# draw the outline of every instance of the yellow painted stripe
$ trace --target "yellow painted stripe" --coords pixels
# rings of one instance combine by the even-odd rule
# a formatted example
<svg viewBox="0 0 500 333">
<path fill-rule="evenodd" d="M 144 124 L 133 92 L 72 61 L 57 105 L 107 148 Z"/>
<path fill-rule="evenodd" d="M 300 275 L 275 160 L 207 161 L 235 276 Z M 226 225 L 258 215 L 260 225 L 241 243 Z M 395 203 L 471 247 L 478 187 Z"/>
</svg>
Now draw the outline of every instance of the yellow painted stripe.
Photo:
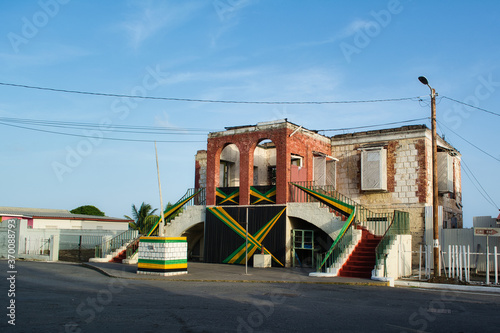
<svg viewBox="0 0 500 333">
<path fill-rule="evenodd" d="M 233 219 L 224 209 L 220 208 L 221 209 L 217 208 L 213 207 L 215 208 L 208 208 L 213 212 L 214 212 L 217 217 L 222 216 L 226 217 L 226 219 L 231 225 L 237 229 L 233 231 L 237 232 L 242 238 L 246 238 L 246 230 Z M 255 247 L 256 245 L 259 249 L 260 248 L 262 247 L 259 241 L 257 241 L 250 233 L 248 236 L 249 242 L 251 242 Z M 276 258 L 275 258 L 273 254 L 265 248 L 264 247 L 264 252 L 272 256 L 272 258 L 282 266 L 284 265 Z M 286 209 L 285 207 L 280 214 L 281 215 Z"/>
<path fill-rule="evenodd" d="M 263 248 L 264 249 L 264 253 L 271 255 L 274 260 L 282 266 L 284 265 L 268 250 L 264 247 L 262 246 L 261 241 L 261 240 L 265 238 L 274 225 L 285 211 L 286 209 L 285 207 L 278 215 L 274 217 L 272 221 L 273 221 L 272 226 L 270 225 L 269 224 L 268 228 L 263 228 L 257 235 L 256 234 L 257 238 L 253 235 L 249 235 L 249 239 L 253 240 L 258 244 L 256 248 L 254 248 L 252 253 L 256 251 L 258 247 L 259 248 Z M 246 229 L 244 234 L 246 238 Z M 241 229 L 243 229 L 242 226 Z"/>
<path fill-rule="evenodd" d="M 302 189 L 305 191 L 309 194 L 319 199 L 323 200 L 347 213 L 347 214 L 351 214 L 352 213 L 352 209 L 345 205 L 343 205 L 334 201 L 333 201 L 322 196 L 317 195 L 316 193 L 312 191 L 307 189 Z"/>
<path fill-rule="evenodd" d="M 239 204 L 234 200 L 233 199 L 238 196 L 239 196 L 239 191 L 230 195 L 226 195 L 223 193 L 217 191 L 215 195 L 223 199 L 219 204 L 221 204 L 227 201 L 234 202 L 232 203 Z"/>
<path fill-rule="evenodd" d="M 273 222 L 264 228 L 258 233 L 255 236 L 260 240 L 265 238 L 269 232 L 274 226 L 284 212 L 285 212 L 286 208 L 285 208 L 269 222 Z M 265 234 L 262 238 L 262 236 L 264 233 L 265 231 Z M 266 231 L 267 228 L 267 233 Z"/>
<path fill-rule="evenodd" d="M 250 194 L 255 197 L 259 198 L 260 199 L 254 202 L 257 203 L 264 200 L 268 201 L 272 203 L 274 202 L 267 197 L 268 196 L 261 195 L 261 194 L 254 191 L 251 191 Z M 269 196 L 272 196 L 272 192 L 271 195 Z"/>
<path fill-rule="evenodd" d="M 145 240 L 143 241 L 152 240 L 178 240 L 185 241 L 188 239 L 185 237 L 158 237 L 150 236 L 152 237 L 144 236 L 139 238 L 141 239 L 139 240 Z"/>
<path fill-rule="evenodd" d="M 246 248 L 244 245 L 243 248 L 235 255 L 232 258 L 228 263 L 230 263 L 231 264 L 237 262 L 235 261 L 240 261 L 244 259 L 244 256 L 242 259 L 241 256 L 243 256 L 246 252 Z M 249 251 L 248 256 L 250 259 L 252 251 L 256 251 L 256 247 L 252 244 L 248 244 Z"/>
<path fill-rule="evenodd" d="M 221 209 L 217 209 L 218 216 L 223 218 L 223 220 L 225 216 L 225 220 L 233 226 L 236 230 L 232 229 L 239 235 L 246 240 L 246 230 L 233 219 L 225 210 Z M 249 233 L 248 237 L 250 244 L 259 248 L 261 248 L 261 244 L 250 234 Z M 216 209 L 215 207 L 214 210 Z"/>
<path fill-rule="evenodd" d="M 138 268 L 153 269 L 178 269 L 187 268 L 188 266 L 188 264 L 187 263 L 181 264 L 174 264 L 168 265 L 156 264 L 138 263 Z"/>
</svg>

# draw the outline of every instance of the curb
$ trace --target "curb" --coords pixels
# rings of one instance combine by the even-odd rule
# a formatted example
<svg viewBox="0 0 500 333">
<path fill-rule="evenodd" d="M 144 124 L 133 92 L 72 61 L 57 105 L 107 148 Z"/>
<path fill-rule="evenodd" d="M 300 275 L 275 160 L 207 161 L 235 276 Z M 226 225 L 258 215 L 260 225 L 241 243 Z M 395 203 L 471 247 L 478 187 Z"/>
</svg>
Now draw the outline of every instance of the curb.
<svg viewBox="0 0 500 333">
<path fill-rule="evenodd" d="M 87 268 L 92 269 L 106 276 L 113 278 L 120 278 L 132 280 L 149 280 L 164 281 L 187 282 L 226 283 L 254 283 L 277 284 L 308 284 L 331 285 L 340 285 L 363 286 L 371 286 L 386 287 L 391 286 L 389 282 L 376 281 L 370 282 L 350 282 L 328 281 L 296 281 L 288 280 L 290 281 L 278 280 L 239 280 L 217 279 L 179 279 L 164 277 L 166 278 L 160 277 L 156 278 L 152 277 L 123 277 L 114 275 L 108 272 L 104 269 L 87 263 L 81 263 L 81 266 Z"/>
<path fill-rule="evenodd" d="M 500 288 L 498 287 L 477 286 L 457 285 L 445 284 L 441 284 L 422 282 L 400 281 L 395 281 L 394 284 L 397 287 L 408 287 L 430 289 L 459 291 L 493 293 L 500 294 Z"/>
<path fill-rule="evenodd" d="M 117 276 L 113 276 L 113 275 L 107 272 L 103 269 L 86 263 L 81 263 L 81 266 L 87 268 L 94 270 L 106 276 L 114 278 L 117 278 Z"/>
</svg>

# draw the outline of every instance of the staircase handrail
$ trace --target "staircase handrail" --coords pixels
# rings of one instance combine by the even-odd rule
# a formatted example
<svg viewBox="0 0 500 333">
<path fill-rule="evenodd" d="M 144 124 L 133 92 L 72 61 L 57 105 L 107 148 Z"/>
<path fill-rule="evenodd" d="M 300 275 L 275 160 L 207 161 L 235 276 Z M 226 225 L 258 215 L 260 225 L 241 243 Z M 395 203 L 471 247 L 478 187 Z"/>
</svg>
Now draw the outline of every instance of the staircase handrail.
<svg viewBox="0 0 500 333">
<path fill-rule="evenodd" d="M 344 224 L 340 232 L 336 238 L 334 242 L 328 251 L 324 253 L 323 257 L 317 268 L 318 271 L 322 269 L 328 261 L 329 266 L 341 255 L 351 242 L 352 238 L 352 227 L 354 223 L 356 212 L 356 208 L 354 208 L 354 212 Z"/>
<path fill-rule="evenodd" d="M 126 249 L 126 258 L 129 259 L 135 255 L 138 251 L 139 247 L 140 235 L 138 235 L 138 237 L 134 239 L 134 240 L 130 242 Z"/>
<path fill-rule="evenodd" d="M 127 230 L 123 232 L 108 240 L 104 241 L 100 244 L 95 246 L 95 258 L 105 258 L 106 256 L 120 247 L 128 243 L 133 239 L 137 238 L 138 234 L 138 230 Z"/>
<path fill-rule="evenodd" d="M 379 213 L 374 212 L 343 194 L 336 190 L 333 185 L 315 185 L 314 181 L 309 181 L 305 182 L 290 182 L 291 194 L 291 198 L 292 202 L 301 202 L 296 200 L 297 192 L 293 190 L 297 187 L 292 186 L 295 184 L 323 194 L 352 206 L 356 207 L 356 223 L 367 228 L 369 230 L 376 235 L 381 236 L 386 232 L 392 220 L 393 212 Z M 307 202 L 316 202 L 317 200 L 309 196 L 305 197 L 299 199 L 307 198 Z"/>
<path fill-rule="evenodd" d="M 409 221 L 409 213 L 395 210 L 394 212 L 393 219 L 389 227 L 383 236 L 381 240 L 375 249 L 376 259 L 375 267 L 380 267 L 382 260 L 385 260 L 387 254 L 385 253 L 388 247 L 391 243 L 395 236 L 399 235 L 410 234 Z M 388 271 L 384 270 L 384 275 L 385 277 Z"/>
<path fill-rule="evenodd" d="M 352 240 L 352 225 L 364 227 L 376 235 L 384 235 L 387 231 L 393 220 L 394 213 L 376 213 L 372 211 L 339 192 L 332 185 L 315 185 L 314 182 L 290 182 L 291 194 L 291 199 L 295 200 L 294 196 L 299 194 L 293 189 L 303 187 L 315 192 L 320 193 L 336 201 L 342 202 L 349 206 L 354 208 L 334 242 L 329 250 L 323 254 L 319 254 L 320 258 L 316 268 L 318 271 L 322 270 L 326 263 L 333 264 L 337 259 L 345 250 L 350 244 Z M 313 202 L 318 200 L 310 196 L 306 196 L 306 202 Z"/>
<path fill-rule="evenodd" d="M 177 217 L 177 212 L 181 211 L 184 207 L 196 205 L 205 205 L 206 199 L 205 192 L 206 194 L 205 188 L 191 188 L 186 191 L 185 195 L 169 208 L 164 210 L 163 215 L 166 223 L 168 223 L 176 217 Z M 151 236 L 156 230 L 159 224 L 162 220 L 160 215 L 157 221 L 152 227 L 146 235 L 147 236 Z"/>
</svg>

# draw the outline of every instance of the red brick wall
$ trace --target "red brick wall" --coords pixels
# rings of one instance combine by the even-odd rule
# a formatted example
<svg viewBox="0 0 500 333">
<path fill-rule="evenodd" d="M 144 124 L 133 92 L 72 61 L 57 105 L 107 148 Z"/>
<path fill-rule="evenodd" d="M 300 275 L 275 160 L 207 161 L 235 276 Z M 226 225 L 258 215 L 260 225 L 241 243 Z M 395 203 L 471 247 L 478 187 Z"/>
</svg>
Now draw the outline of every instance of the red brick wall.
<svg viewBox="0 0 500 333">
<path fill-rule="evenodd" d="M 428 165 L 426 150 L 425 139 L 420 139 L 415 143 L 415 147 L 418 153 L 417 156 L 418 167 L 417 182 L 418 190 L 417 195 L 420 203 L 426 203 L 428 196 L 428 182 L 429 182 L 427 165 Z"/>
<path fill-rule="evenodd" d="M 385 147 L 387 150 L 387 188 L 388 192 L 394 192 L 395 190 L 395 170 L 396 154 L 396 150 L 399 144 L 399 141 L 392 141 Z"/>
<path fill-rule="evenodd" d="M 283 127 L 265 130 L 244 132 L 232 135 L 227 135 L 208 139 L 207 150 L 207 205 L 215 205 L 215 190 L 219 183 L 219 174 L 220 154 L 225 146 L 232 143 L 236 145 L 240 152 L 240 205 L 248 205 L 250 197 L 250 187 L 253 182 L 253 165 L 254 151 L 259 142 L 265 139 L 271 140 L 276 145 L 276 178 L 277 194 L 276 196 L 277 204 L 285 204 L 289 199 L 289 195 L 288 184 L 290 181 L 291 168 L 290 163 L 292 153 L 304 157 L 304 167 L 307 168 L 307 180 L 313 180 L 313 151 L 319 152 L 329 155 L 331 152 L 331 147 L 328 141 L 323 142 L 299 131 L 290 137 L 293 131 L 292 128 Z"/>
</svg>

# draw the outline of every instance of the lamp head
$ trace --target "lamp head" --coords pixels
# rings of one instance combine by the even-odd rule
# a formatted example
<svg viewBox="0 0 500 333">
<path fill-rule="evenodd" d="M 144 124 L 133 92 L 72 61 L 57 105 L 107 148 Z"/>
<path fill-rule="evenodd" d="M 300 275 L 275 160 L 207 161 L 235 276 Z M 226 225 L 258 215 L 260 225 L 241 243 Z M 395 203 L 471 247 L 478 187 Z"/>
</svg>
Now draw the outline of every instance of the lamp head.
<svg viewBox="0 0 500 333">
<path fill-rule="evenodd" d="M 421 83 L 425 85 L 429 85 L 428 80 L 427 81 L 426 77 L 422 76 L 419 76 L 418 79 Z"/>
</svg>

